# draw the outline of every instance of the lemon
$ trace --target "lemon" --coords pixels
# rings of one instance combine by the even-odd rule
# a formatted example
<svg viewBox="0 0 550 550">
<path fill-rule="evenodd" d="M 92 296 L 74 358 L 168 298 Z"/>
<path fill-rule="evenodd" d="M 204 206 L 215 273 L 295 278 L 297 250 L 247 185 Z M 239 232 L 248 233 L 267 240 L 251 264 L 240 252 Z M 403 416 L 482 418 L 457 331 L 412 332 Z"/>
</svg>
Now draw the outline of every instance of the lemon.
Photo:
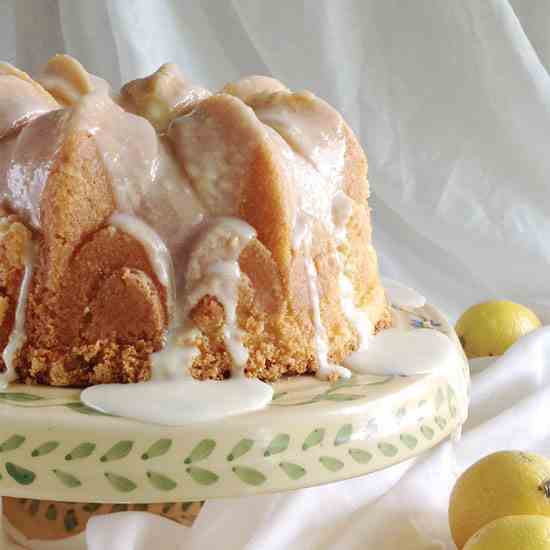
<svg viewBox="0 0 550 550">
<path fill-rule="evenodd" d="M 463 313 L 456 325 L 456 331 L 468 358 L 498 355 L 501 355 L 522 336 L 540 327 L 541 322 L 533 311 L 526 307 L 510 301 L 490 301 L 473 306 Z"/>
<path fill-rule="evenodd" d="M 516 515 L 537 515 L 550 516 L 550 461 L 543 457 L 532 453 L 513 451 L 504 451 L 489 455 L 467 469 L 458 479 L 451 494 L 449 509 L 449 522 L 453 539 L 458 548 L 462 548 L 468 539 L 482 527 L 494 520 L 502 517 Z"/>
<path fill-rule="evenodd" d="M 550 550 L 550 518 L 543 516 L 531 516 L 522 515 L 500 518 L 490 523 L 484 527 L 470 539 L 463 550 Z"/>
</svg>

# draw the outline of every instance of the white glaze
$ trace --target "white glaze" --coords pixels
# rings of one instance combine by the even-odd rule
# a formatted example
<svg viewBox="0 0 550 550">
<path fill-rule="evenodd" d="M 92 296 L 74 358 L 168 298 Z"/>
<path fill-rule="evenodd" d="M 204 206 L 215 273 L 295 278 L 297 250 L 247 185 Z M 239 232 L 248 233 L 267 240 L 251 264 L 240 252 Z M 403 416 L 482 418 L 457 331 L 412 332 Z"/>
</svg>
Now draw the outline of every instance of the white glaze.
<svg viewBox="0 0 550 550">
<path fill-rule="evenodd" d="M 115 213 L 110 218 L 108 223 L 133 237 L 142 244 L 149 259 L 151 265 L 159 282 L 166 288 L 168 307 L 171 312 L 175 301 L 175 285 L 172 261 L 170 254 L 164 242 L 156 232 L 143 221 L 136 217 L 128 214 L 120 213 Z"/>
<path fill-rule="evenodd" d="M 0 71 L 0 139 L 4 136 L 21 125 L 36 117 L 59 107 L 52 97 L 42 90 L 35 84 L 12 74 L 3 74 Z"/>
<path fill-rule="evenodd" d="M 367 313 L 356 305 L 355 300 L 355 290 L 352 281 L 346 274 L 346 256 L 338 250 L 337 255 L 337 260 L 340 268 L 339 277 L 340 304 L 345 316 L 356 331 L 358 336 L 358 351 L 362 351 L 366 349 L 370 338 L 374 332 L 374 327 Z M 338 191 L 333 198 L 332 214 L 334 227 L 334 234 L 337 244 L 340 246 L 347 244 L 347 224 L 353 212 L 353 200 L 342 191 Z"/>
<path fill-rule="evenodd" d="M 458 351 L 457 347 L 447 336 L 436 330 L 428 329 L 402 330 L 392 328 L 382 331 L 371 339 L 369 346 L 367 350 L 350 354 L 344 361 L 344 365 L 356 372 L 380 375 L 400 375 L 409 376 L 430 373 L 437 369 L 451 368 L 456 365 Z"/>
<path fill-rule="evenodd" d="M 182 311 L 183 319 L 187 319 L 191 311 L 203 297 L 209 295 L 215 297 L 225 309 L 224 343 L 233 363 L 233 374 L 244 374 L 244 368 L 248 359 L 248 352 L 242 341 L 242 333 L 238 326 L 237 311 L 239 283 L 242 277 L 238 261 L 240 254 L 256 234 L 255 230 L 245 222 L 236 218 L 222 217 L 209 221 L 196 238 L 190 250 L 185 277 L 185 287 L 182 300 Z"/>
<path fill-rule="evenodd" d="M 239 98 L 244 102 L 247 103 L 255 98 L 258 94 L 269 94 L 280 91 L 289 92 L 291 91 L 283 84 L 279 81 L 271 77 L 256 75 L 250 75 L 252 76 L 244 77 L 236 82 L 227 84 L 222 90 L 223 93 L 233 95 Z"/>
<path fill-rule="evenodd" d="M 74 536 L 67 537 L 63 539 L 53 540 L 43 540 L 29 539 L 11 524 L 5 516 L 2 517 L 2 526 L 5 533 L 19 545 L 28 550 L 87 550 L 86 535 L 85 530 Z"/>
<path fill-rule="evenodd" d="M 0 158 L 0 175 L 5 177 L 0 182 L 1 199 L 7 202 L 14 211 L 21 217 L 24 222 L 36 229 L 40 229 L 40 204 L 42 193 L 61 147 L 64 130 L 68 119 L 68 113 L 63 110 L 54 110 L 35 118 L 24 125 L 11 143 L 6 155 L 2 154 Z"/>
<path fill-rule="evenodd" d="M 191 110 L 204 99 L 212 95 L 208 90 L 190 83 L 183 75 L 177 65 L 170 63 L 162 65 L 156 72 L 146 77 L 127 82 L 123 87 L 120 96 L 120 103 L 127 110 L 147 118 L 158 131 L 164 132 L 173 119 Z"/>
<path fill-rule="evenodd" d="M 420 308 L 424 306 L 426 302 L 426 298 L 415 290 L 391 279 L 383 278 L 382 283 L 383 285 L 389 300 L 394 306 L 412 309 Z"/>
<path fill-rule="evenodd" d="M 262 94 L 250 99 L 250 103 L 260 121 L 276 130 L 290 146 L 297 153 L 313 165 L 318 172 L 334 189 L 333 194 L 341 185 L 345 160 L 346 144 L 344 129 L 344 122 L 340 114 L 322 100 L 310 92 L 301 92 L 292 94 L 284 91 L 280 91 L 270 94 Z"/>
<path fill-rule="evenodd" d="M 345 274 L 342 268 L 339 275 L 339 280 L 340 302 L 344 314 L 350 323 L 356 330 L 358 337 L 358 352 L 367 349 L 370 340 L 374 332 L 374 326 L 367 313 L 355 305 L 355 290 L 351 281 Z"/>
<path fill-rule="evenodd" d="M 6 366 L 6 370 L 0 374 L 0 387 L 5 387 L 10 382 L 16 380 L 16 375 L 13 363 L 17 352 L 24 344 L 26 340 L 25 324 L 27 303 L 33 272 L 36 254 L 35 245 L 32 241 L 28 241 L 26 245 L 24 264 L 24 272 L 23 279 L 20 286 L 13 327 L 8 342 L 3 351 L 2 357 Z"/>
<path fill-rule="evenodd" d="M 273 394 L 272 386 L 258 380 L 244 377 L 236 377 L 221 381 L 198 381 L 191 378 L 163 381 L 154 381 L 136 384 L 111 384 L 94 386 L 82 391 L 81 402 L 99 411 L 145 422 L 163 425 L 175 426 L 193 423 L 219 420 L 228 416 L 242 414 L 263 408 L 271 401 Z"/>
<path fill-rule="evenodd" d="M 318 283 L 318 276 L 316 267 L 312 257 L 312 233 L 311 222 L 305 214 L 300 213 L 297 221 L 295 225 L 296 232 L 293 238 L 293 243 L 296 248 L 302 247 L 303 251 L 306 270 L 306 274 L 311 310 L 314 333 L 313 341 L 315 357 L 317 362 L 318 368 L 316 375 L 318 378 L 323 380 L 328 379 L 335 374 L 343 378 L 348 378 L 352 375 L 347 368 L 330 363 L 328 356 L 329 350 L 328 340 L 325 327 L 322 322 L 320 303 L 320 291 Z"/>
<path fill-rule="evenodd" d="M 183 330 L 181 331 L 174 327 L 170 332 L 166 340 L 164 347 L 159 351 L 151 354 L 151 380 L 165 380 L 189 377 L 190 375 L 189 370 L 192 366 L 195 359 L 200 355 L 200 351 L 194 343 L 195 339 L 199 336 L 199 331 L 195 329 Z"/>
<path fill-rule="evenodd" d="M 224 343 L 232 361 L 232 376 L 242 376 L 248 359 L 248 352 L 242 340 L 242 332 L 239 328 L 237 316 L 238 290 L 241 279 L 241 273 L 238 260 L 242 251 L 256 234 L 253 228 L 241 220 L 235 218 L 221 217 L 209 221 L 200 228 L 188 248 L 181 298 L 178 303 L 178 316 L 171 327 L 166 344 L 162 350 L 152 355 L 152 379 L 158 380 L 188 376 L 190 368 L 200 353 L 194 342 L 200 336 L 199 331 L 189 326 L 188 318 L 191 311 L 203 297 L 208 295 L 216 298 L 224 308 L 225 324 L 223 329 Z"/>
</svg>

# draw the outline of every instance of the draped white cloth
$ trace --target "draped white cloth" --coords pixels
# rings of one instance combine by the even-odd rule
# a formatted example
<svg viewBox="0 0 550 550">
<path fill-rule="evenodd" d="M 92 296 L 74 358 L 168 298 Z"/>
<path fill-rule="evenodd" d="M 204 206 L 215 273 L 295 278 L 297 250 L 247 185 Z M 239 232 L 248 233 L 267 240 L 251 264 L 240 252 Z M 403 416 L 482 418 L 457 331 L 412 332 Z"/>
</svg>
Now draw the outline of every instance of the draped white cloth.
<svg viewBox="0 0 550 550">
<path fill-rule="evenodd" d="M 187 2 L 175 0 L 1 0 L 0 5 L 0 56 L 30 72 L 37 71 L 52 54 L 63 51 L 78 57 L 89 70 L 117 84 L 150 72 L 166 60 L 176 61 L 191 78 L 215 89 L 245 73 L 273 74 L 295 89 L 310 88 L 341 110 L 368 151 L 376 247 L 384 274 L 417 288 L 453 319 L 470 304 L 492 297 L 505 297 L 529 304 L 550 301 L 550 210 L 548 137 L 550 133 L 550 38 L 550 4 L 545 0 L 416 0 L 410 3 L 399 0 L 248 0 Z M 550 427 L 546 426 L 549 374 L 550 328 L 528 338 L 474 380 L 471 417 L 461 443 L 444 445 L 416 461 L 362 479 L 286 494 L 207 503 L 193 530 L 186 530 L 145 515 L 125 515 L 93 521 L 88 534 L 91 550 L 133 550 L 149 548 L 198 548 L 255 549 L 451 548 L 446 522 L 446 502 L 455 473 L 491 450 L 515 447 L 550 452 Z M 168 539 L 159 543 L 164 528 Z"/>
</svg>

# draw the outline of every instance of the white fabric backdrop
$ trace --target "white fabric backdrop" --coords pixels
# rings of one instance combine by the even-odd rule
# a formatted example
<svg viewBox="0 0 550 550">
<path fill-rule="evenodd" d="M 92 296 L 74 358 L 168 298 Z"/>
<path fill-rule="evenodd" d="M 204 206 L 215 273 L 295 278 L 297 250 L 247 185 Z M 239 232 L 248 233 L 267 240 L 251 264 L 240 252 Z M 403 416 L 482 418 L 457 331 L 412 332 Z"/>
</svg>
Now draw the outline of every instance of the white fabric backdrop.
<svg viewBox="0 0 550 550">
<path fill-rule="evenodd" d="M 272 74 L 294 88 L 310 88 L 341 110 L 368 150 L 375 238 L 384 274 L 416 287 L 453 318 L 472 303 L 491 297 L 506 297 L 529 303 L 550 301 L 550 210 L 548 137 L 550 133 L 550 38 L 550 4 L 545 0 L 313 0 L 301 2 L 294 0 L 204 0 L 200 2 L 169 0 L 0 0 L 0 57 L 34 72 L 52 55 L 63 50 L 78 57 L 88 69 L 117 83 L 148 73 L 167 60 L 176 61 L 190 77 L 215 88 L 246 73 Z M 210 504 L 198 521 L 204 537 L 217 537 L 222 527 L 233 526 L 223 540 L 227 548 L 378 548 L 383 531 L 387 549 L 398 546 L 381 527 L 390 523 L 396 538 L 410 522 L 398 523 L 394 518 L 419 505 L 417 527 L 433 530 L 436 538 L 447 540 L 444 506 L 452 472 L 447 459 L 452 449 L 447 445 L 414 466 L 394 490 L 388 492 L 409 466 L 401 466 L 365 479 L 292 494 Z M 549 431 L 533 417 L 546 395 L 542 350 L 550 337 L 545 331 L 490 372 L 483 373 L 474 383 L 474 428 L 456 450 L 459 469 L 492 448 L 517 446 L 550 451 Z M 511 376 L 518 376 L 525 382 L 508 389 Z M 93 549 L 113 548 L 96 542 Z"/>
</svg>

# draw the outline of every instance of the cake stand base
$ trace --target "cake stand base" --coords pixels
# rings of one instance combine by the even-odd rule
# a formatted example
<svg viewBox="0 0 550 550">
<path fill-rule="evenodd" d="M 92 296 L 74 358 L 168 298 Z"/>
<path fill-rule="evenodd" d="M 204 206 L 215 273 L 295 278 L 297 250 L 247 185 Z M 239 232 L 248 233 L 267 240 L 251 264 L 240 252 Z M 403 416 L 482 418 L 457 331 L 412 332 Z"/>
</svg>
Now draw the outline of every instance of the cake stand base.
<svg viewBox="0 0 550 550">
<path fill-rule="evenodd" d="M 2 521 L 4 532 L 17 544 L 29 550 L 41 549 L 72 550 L 86 550 L 85 531 L 88 521 L 93 517 L 127 511 L 144 512 L 155 514 L 188 527 L 192 525 L 202 508 L 203 502 L 135 504 L 119 504 L 79 503 L 6 497 L 2 497 Z"/>
</svg>

